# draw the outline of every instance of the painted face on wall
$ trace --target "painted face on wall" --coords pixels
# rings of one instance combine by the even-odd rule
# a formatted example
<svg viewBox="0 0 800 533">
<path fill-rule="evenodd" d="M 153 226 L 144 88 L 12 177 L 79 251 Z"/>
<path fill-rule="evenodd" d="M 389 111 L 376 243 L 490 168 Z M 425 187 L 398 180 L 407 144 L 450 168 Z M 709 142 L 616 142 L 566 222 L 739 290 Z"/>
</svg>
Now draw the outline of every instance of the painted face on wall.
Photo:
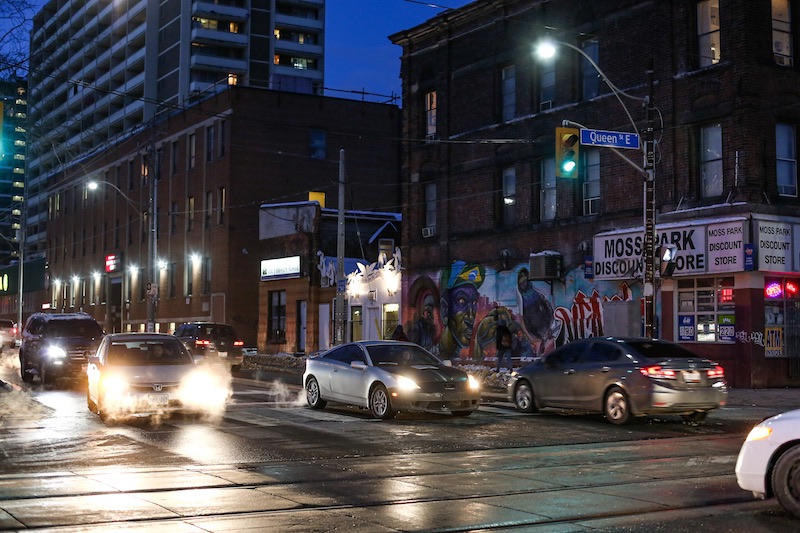
<svg viewBox="0 0 800 533">
<path fill-rule="evenodd" d="M 448 322 L 448 326 L 453 336 L 461 347 L 465 347 L 469 345 L 472 335 L 476 316 L 478 297 L 478 292 L 476 287 L 465 285 L 451 290 L 449 295 L 450 303 Z"/>
</svg>

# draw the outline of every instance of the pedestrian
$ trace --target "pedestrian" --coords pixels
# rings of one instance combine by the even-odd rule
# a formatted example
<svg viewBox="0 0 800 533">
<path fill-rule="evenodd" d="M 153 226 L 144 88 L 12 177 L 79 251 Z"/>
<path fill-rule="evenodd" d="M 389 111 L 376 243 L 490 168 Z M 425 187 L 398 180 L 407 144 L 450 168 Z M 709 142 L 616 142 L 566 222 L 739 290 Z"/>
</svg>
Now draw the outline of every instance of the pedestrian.
<svg viewBox="0 0 800 533">
<path fill-rule="evenodd" d="M 403 341 L 408 341 L 408 338 L 405 333 L 402 325 L 398 325 L 394 331 L 391 337 L 392 340 Z"/>
<path fill-rule="evenodd" d="M 497 364 L 496 371 L 499 373 L 504 360 L 507 359 L 509 371 L 513 368 L 512 357 L 511 359 L 512 339 L 511 332 L 507 325 L 505 320 L 500 320 L 497 325 L 496 330 L 496 346 Z"/>
</svg>

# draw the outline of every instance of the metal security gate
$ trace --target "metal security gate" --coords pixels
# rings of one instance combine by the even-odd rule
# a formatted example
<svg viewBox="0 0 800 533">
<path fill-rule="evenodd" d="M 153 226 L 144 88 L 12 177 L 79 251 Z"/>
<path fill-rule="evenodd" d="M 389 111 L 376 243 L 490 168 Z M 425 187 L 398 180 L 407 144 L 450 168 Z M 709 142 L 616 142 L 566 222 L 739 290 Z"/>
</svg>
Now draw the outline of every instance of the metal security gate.
<svg viewBox="0 0 800 533">
<path fill-rule="evenodd" d="M 785 352 L 788 358 L 788 377 L 791 379 L 800 379 L 800 300 L 788 300 L 786 306 L 785 343 Z"/>
</svg>

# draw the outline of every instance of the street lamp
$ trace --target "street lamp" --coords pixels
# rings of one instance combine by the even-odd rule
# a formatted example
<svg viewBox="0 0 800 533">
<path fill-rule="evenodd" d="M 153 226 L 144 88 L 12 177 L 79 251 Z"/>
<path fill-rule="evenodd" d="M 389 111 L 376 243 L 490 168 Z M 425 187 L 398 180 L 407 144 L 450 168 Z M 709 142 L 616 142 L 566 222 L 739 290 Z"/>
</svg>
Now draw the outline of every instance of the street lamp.
<svg viewBox="0 0 800 533">
<path fill-rule="evenodd" d="M 157 233 L 156 200 L 157 191 L 155 175 L 151 177 L 150 198 L 149 202 L 150 206 L 150 222 L 148 246 L 148 267 L 149 281 L 147 289 L 147 305 L 146 328 L 147 332 L 155 332 L 156 310 L 156 304 L 158 296 L 159 278 L 159 264 L 157 256 L 157 250 L 158 238 Z M 142 218 L 142 212 L 134 201 L 118 187 L 114 183 L 103 180 L 91 180 L 86 186 L 91 190 L 96 190 L 100 184 L 106 185 L 111 187 L 121 194 L 124 198 Z"/>
<path fill-rule="evenodd" d="M 644 311 L 644 333 L 646 337 L 655 337 L 654 323 L 655 319 L 655 244 L 656 240 L 655 223 L 655 195 L 654 191 L 655 175 L 655 146 L 653 122 L 653 66 L 651 60 L 647 70 L 648 80 L 648 96 L 643 98 L 632 95 L 614 85 L 591 57 L 580 48 L 569 43 L 548 38 L 537 44 L 536 53 L 543 58 L 553 58 L 556 52 L 556 45 L 564 46 L 577 52 L 591 64 L 611 90 L 624 110 L 637 136 L 639 131 L 622 97 L 641 102 L 647 105 L 647 126 L 645 140 L 642 146 L 643 154 L 643 168 L 636 166 L 645 176 L 643 198 L 643 221 L 644 235 L 642 252 L 644 267 L 643 279 Z M 617 154 L 630 163 L 628 158 L 614 150 Z"/>
</svg>

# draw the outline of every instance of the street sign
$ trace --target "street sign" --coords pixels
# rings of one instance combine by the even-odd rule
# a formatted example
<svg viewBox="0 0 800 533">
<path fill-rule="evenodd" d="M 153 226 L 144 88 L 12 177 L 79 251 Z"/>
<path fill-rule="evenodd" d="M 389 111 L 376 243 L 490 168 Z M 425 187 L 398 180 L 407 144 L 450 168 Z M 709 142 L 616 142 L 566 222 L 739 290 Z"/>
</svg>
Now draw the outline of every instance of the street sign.
<svg viewBox="0 0 800 533">
<path fill-rule="evenodd" d="M 638 134 L 625 132 L 619 132 L 598 130 L 580 129 L 581 136 L 580 141 L 580 145 L 588 145 L 629 149 L 639 149 L 640 145 L 640 138 Z"/>
</svg>

